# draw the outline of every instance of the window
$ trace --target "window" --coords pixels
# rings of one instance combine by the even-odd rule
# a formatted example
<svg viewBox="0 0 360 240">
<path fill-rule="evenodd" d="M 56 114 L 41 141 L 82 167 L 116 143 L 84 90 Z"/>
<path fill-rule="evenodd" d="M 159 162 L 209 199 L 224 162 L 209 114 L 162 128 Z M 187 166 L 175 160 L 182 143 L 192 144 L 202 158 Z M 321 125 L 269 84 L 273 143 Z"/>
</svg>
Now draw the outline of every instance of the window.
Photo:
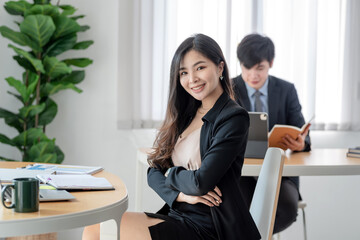
<svg viewBox="0 0 360 240">
<path fill-rule="evenodd" d="M 168 89 L 169 73 L 171 59 L 178 45 L 186 38 L 195 33 L 204 33 L 215 39 L 221 47 L 227 60 L 232 77 L 242 73 L 236 56 L 236 49 L 238 44 L 245 35 L 256 32 L 266 35 L 274 41 L 275 47 L 275 58 L 274 67 L 270 70 L 270 74 L 294 83 L 297 88 L 305 119 L 309 119 L 315 113 L 315 129 L 354 130 L 360 130 L 360 79 L 360 73 L 358 69 L 360 52 L 359 46 L 360 30 L 357 25 L 360 20 L 357 14 L 360 10 L 360 2 L 355 0 L 335 0 L 331 1 L 323 0 L 306 0 L 302 1 L 290 0 L 267 1 L 259 0 L 246 0 L 242 1 L 230 0 L 174 0 L 170 1 L 162 0 L 134 0 L 134 27 L 135 31 L 133 51 L 135 55 L 134 61 L 134 77 L 132 86 L 133 100 L 130 114 L 125 114 L 128 126 L 136 128 L 152 127 L 157 126 L 165 114 Z"/>
</svg>

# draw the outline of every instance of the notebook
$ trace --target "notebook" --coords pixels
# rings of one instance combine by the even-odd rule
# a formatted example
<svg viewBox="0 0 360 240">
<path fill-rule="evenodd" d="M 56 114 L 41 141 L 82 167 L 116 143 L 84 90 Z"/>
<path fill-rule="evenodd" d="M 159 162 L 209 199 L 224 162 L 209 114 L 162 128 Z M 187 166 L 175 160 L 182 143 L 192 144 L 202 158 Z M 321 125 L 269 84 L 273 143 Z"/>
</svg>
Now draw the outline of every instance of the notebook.
<svg viewBox="0 0 360 240">
<path fill-rule="evenodd" d="M 59 190 L 63 189 L 72 190 L 110 190 L 114 189 L 111 183 L 105 178 L 99 177 L 95 177 L 91 175 L 41 175 L 36 176 L 41 182 L 49 185 L 54 187 Z"/>
<path fill-rule="evenodd" d="M 264 158 L 267 150 L 268 148 L 268 117 L 267 113 L 263 112 L 249 112 L 250 122 L 247 145 L 245 153 L 245 158 Z"/>
</svg>

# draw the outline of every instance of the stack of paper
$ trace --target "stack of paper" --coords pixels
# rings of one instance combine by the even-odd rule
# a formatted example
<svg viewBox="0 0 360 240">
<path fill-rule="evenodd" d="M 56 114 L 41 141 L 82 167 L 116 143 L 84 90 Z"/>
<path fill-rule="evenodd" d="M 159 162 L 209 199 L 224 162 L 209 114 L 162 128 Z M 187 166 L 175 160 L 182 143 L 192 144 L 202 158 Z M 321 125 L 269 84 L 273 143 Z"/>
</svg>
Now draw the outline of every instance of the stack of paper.
<svg viewBox="0 0 360 240">
<path fill-rule="evenodd" d="M 96 190 L 115 189 L 110 182 L 104 178 L 91 176 L 92 175 L 53 175 L 47 174 L 49 175 L 37 175 L 36 177 L 41 181 L 58 189 L 79 190 Z"/>
<path fill-rule="evenodd" d="M 349 148 L 347 153 L 347 157 L 360 158 L 360 146 L 357 147 Z"/>
<path fill-rule="evenodd" d="M 31 164 L 26 167 L 25 169 L 30 170 L 50 170 L 56 172 L 56 174 L 93 174 L 103 170 L 103 168 L 99 166 L 91 167 L 93 166 L 87 166 L 67 165 L 44 164 L 38 163 L 34 163 L 36 164 Z"/>
</svg>

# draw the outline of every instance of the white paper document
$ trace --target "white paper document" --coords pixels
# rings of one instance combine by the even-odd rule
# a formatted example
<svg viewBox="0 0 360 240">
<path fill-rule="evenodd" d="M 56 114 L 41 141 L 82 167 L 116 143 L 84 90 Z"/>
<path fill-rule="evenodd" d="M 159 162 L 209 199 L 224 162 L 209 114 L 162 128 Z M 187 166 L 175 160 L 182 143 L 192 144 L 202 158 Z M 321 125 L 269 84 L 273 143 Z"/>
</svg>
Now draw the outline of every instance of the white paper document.
<svg viewBox="0 0 360 240">
<path fill-rule="evenodd" d="M 54 187 L 58 189 L 79 190 L 100 190 L 115 189 L 112 185 L 107 179 L 99 177 L 95 177 L 90 175 L 37 175 L 36 177 L 43 182 Z"/>
<path fill-rule="evenodd" d="M 34 170 L 20 169 L 16 169 L 0 168 L 0 181 L 4 183 L 8 182 L 12 182 L 13 179 L 18 178 L 34 178 L 39 174 L 51 174 L 55 171 L 51 170 Z"/>
<path fill-rule="evenodd" d="M 99 166 L 89 166 L 69 165 L 49 164 L 35 163 L 27 166 L 26 165 L 26 169 L 31 170 L 37 170 L 35 171 L 44 170 L 48 171 L 50 170 L 54 171 L 57 174 L 93 174 L 99 172 L 103 170 L 103 168 Z"/>
</svg>

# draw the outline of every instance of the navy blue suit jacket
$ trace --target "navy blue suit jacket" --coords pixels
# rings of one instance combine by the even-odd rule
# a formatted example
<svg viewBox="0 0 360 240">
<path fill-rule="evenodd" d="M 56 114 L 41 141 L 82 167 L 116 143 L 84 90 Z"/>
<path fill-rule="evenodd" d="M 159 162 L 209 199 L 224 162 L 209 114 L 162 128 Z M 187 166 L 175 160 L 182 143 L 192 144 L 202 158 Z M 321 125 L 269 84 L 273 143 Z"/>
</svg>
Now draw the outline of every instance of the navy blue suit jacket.
<svg viewBox="0 0 360 240">
<path fill-rule="evenodd" d="M 296 126 L 301 128 L 305 123 L 304 118 L 301 111 L 301 107 L 294 84 L 275 77 L 269 75 L 268 80 L 268 98 L 269 132 L 275 124 L 284 124 L 289 125 Z M 251 110 L 250 102 L 246 87 L 241 75 L 233 79 L 233 83 L 234 87 L 236 101 L 242 106 L 249 111 Z M 305 141 L 305 147 L 302 151 L 311 151 L 311 144 L 309 135 L 307 135 Z M 295 184 L 299 187 L 299 177 L 291 177 Z"/>
</svg>

